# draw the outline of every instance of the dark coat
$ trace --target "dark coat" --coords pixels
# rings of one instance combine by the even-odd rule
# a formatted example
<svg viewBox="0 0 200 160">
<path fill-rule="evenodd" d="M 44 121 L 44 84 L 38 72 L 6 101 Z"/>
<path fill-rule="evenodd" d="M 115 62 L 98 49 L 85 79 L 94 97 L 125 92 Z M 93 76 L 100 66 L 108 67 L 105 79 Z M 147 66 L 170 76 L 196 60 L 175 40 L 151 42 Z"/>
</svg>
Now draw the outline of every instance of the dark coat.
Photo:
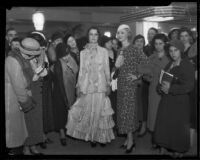
<svg viewBox="0 0 200 160">
<path fill-rule="evenodd" d="M 194 86 L 194 69 L 192 65 L 187 58 L 186 58 L 181 61 L 180 65 L 175 67 L 170 70 L 170 73 L 174 75 L 176 80 L 173 80 L 168 94 L 163 94 L 160 102 L 157 117 L 154 136 L 155 138 L 155 142 L 159 145 L 166 148 L 173 150 L 177 152 L 185 152 L 189 150 L 190 144 L 190 131 L 189 133 L 190 125 L 189 126 L 190 118 L 190 109 L 189 92 L 191 92 Z M 171 63 L 166 66 L 166 71 L 170 67 Z"/>
<path fill-rule="evenodd" d="M 66 94 L 64 88 L 63 76 L 62 67 L 60 61 L 58 60 L 55 64 L 54 68 L 53 79 L 53 109 L 54 117 L 55 127 L 55 131 L 59 131 L 60 129 L 64 129 L 67 122 L 67 118 L 68 112 L 67 107 L 69 107 Z"/>
</svg>

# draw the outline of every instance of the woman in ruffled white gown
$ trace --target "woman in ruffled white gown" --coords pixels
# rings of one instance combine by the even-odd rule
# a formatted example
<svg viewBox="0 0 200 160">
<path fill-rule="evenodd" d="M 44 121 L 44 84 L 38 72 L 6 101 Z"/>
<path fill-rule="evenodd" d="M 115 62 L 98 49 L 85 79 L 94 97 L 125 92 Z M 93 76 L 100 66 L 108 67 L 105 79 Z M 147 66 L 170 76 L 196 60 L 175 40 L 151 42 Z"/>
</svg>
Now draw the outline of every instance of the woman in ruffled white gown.
<svg viewBox="0 0 200 160">
<path fill-rule="evenodd" d="M 112 116 L 114 112 L 111 106 L 110 100 L 108 96 L 110 92 L 110 78 L 109 59 L 107 49 L 103 48 L 98 45 L 98 41 L 100 34 L 99 30 L 95 27 L 91 27 L 87 32 L 89 43 L 85 47 L 85 49 L 81 51 L 80 56 L 80 68 L 77 85 L 77 94 L 78 98 L 69 111 L 68 116 L 68 121 L 66 125 L 67 131 L 67 135 L 79 139 L 92 142 L 92 146 L 95 146 L 96 142 L 103 144 L 110 142 L 115 138 L 113 131 L 114 123 Z"/>
</svg>

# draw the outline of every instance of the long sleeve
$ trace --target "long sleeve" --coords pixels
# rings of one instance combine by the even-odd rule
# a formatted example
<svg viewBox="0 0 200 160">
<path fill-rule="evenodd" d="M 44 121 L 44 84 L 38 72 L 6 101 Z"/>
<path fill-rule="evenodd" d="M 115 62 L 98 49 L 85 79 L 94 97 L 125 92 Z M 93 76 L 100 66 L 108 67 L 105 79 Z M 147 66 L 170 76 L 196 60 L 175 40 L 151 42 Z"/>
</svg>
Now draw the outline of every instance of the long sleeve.
<svg viewBox="0 0 200 160">
<path fill-rule="evenodd" d="M 18 100 L 22 108 L 21 109 L 25 112 L 29 111 L 30 110 L 34 107 L 35 103 L 31 96 L 31 91 L 26 89 L 27 86 L 26 81 L 24 77 L 22 69 L 19 63 L 15 58 L 9 57 L 8 57 L 5 62 L 5 69 L 6 69 L 8 74 L 10 78 L 10 83 L 11 83 Z"/>
<path fill-rule="evenodd" d="M 192 65 L 189 61 L 186 61 L 185 63 L 181 65 L 182 68 L 180 69 L 181 73 L 181 76 L 177 78 L 179 82 L 174 84 L 172 82 L 171 88 L 170 86 L 169 93 L 170 93 L 174 95 L 182 94 L 186 94 L 190 92 L 190 90 L 191 92 L 194 86 L 194 81 L 195 73 L 194 69 Z"/>
<path fill-rule="evenodd" d="M 83 72 L 83 54 L 84 53 L 80 52 L 80 64 L 78 76 L 78 80 L 76 86 L 76 87 L 80 87 L 80 83 L 82 82 L 80 82 L 81 80 L 81 79 Z"/>
<path fill-rule="evenodd" d="M 104 63 L 105 62 L 104 68 L 106 79 L 108 85 L 110 85 L 110 78 L 111 80 L 110 73 L 109 60 L 108 52 L 106 50 L 105 54 L 104 58 L 105 57 Z"/>
</svg>

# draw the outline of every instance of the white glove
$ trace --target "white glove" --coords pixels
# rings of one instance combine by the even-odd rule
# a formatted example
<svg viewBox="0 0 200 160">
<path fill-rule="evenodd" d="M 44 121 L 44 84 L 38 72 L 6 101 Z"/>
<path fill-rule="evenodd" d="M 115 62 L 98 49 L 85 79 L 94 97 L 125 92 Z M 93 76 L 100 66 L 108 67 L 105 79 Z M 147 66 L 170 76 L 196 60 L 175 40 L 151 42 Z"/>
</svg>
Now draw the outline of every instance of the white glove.
<svg viewBox="0 0 200 160">
<path fill-rule="evenodd" d="M 113 80 L 112 78 L 111 85 L 112 91 L 118 90 L 117 89 L 117 79 Z"/>
</svg>

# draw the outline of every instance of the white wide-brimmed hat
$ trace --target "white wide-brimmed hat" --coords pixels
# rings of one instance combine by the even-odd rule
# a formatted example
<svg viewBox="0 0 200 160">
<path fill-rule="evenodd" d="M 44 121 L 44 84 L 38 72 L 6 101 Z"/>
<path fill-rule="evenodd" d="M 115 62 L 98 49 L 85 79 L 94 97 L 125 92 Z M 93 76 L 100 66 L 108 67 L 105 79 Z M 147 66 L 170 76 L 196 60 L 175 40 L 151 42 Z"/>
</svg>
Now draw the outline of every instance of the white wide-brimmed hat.
<svg viewBox="0 0 200 160">
<path fill-rule="evenodd" d="M 23 54 L 35 56 L 40 54 L 41 53 L 40 46 L 39 42 L 32 38 L 26 37 L 28 38 L 24 38 L 21 42 L 21 45 L 19 47 L 20 50 Z"/>
</svg>

